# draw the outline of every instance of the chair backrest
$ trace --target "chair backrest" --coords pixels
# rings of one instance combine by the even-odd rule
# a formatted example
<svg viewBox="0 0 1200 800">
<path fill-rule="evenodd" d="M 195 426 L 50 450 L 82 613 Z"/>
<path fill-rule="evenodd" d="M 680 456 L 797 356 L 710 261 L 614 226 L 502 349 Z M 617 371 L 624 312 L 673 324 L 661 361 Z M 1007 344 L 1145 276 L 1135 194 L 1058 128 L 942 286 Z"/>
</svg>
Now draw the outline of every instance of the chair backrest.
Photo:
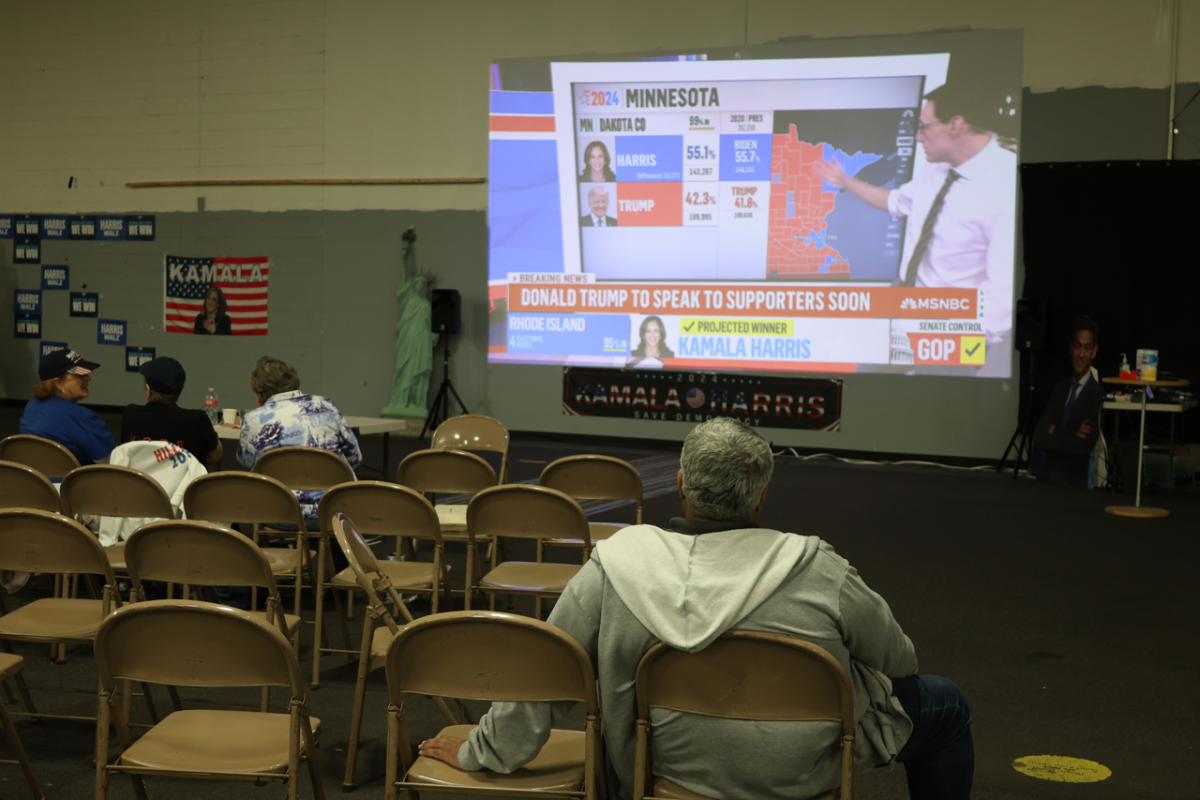
<svg viewBox="0 0 1200 800">
<path fill-rule="evenodd" d="M 472 453 L 451 449 L 428 449 L 412 453 L 401 461 L 397 471 L 397 483 L 420 492 L 443 493 L 474 493 L 497 484 L 496 473 L 486 461 Z"/>
<path fill-rule="evenodd" d="M 168 520 L 141 526 L 128 539 L 123 553 L 136 594 L 140 594 L 141 581 L 148 580 L 206 586 L 256 586 L 274 590 L 276 585 L 270 565 L 262 551 L 248 538 L 228 528 L 213 523 L 190 520 Z"/>
<path fill-rule="evenodd" d="M 428 499 L 414 489 L 380 481 L 355 481 L 337 485 L 325 492 L 318 506 L 318 517 L 323 531 L 332 531 L 333 518 L 340 513 L 354 521 L 354 526 L 361 534 L 374 535 L 403 536 L 433 540 L 441 544 L 441 531 L 436 511 Z"/>
<path fill-rule="evenodd" d="M 114 517 L 173 518 L 174 514 L 169 497 L 159 483 L 144 472 L 128 467 L 109 465 L 90 465 L 74 469 L 63 478 L 60 491 L 64 510 L 68 515 L 77 516 L 86 514 Z"/>
<path fill-rule="evenodd" d="M 187 518 L 225 523 L 288 524 L 297 525 L 301 531 L 305 530 L 305 521 L 298 499 L 284 484 L 268 476 L 244 472 L 221 472 L 206 475 L 192 482 L 185 492 L 184 507 Z"/>
<path fill-rule="evenodd" d="M 576 499 L 597 500 L 616 499 L 637 501 L 637 522 L 641 524 L 643 492 L 641 477 L 637 470 L 626 461 L 604 455 L 578 455 L 561 458 L 548 465 L 543 471 L 539 480 L 540 485 L 559 490 Z"/>
<path fill-rule="evenodd" d="M 355 480 L 355 473 L 346 460 L 336 453 L 318 448 L 303 446 L 288 446 L 269 450 L 261 454 L 255 462 L 253 471 L 276 479 L 292 490 L 324 490 L 345 482 Z"/>
<path fill-rule="evenodd" d="M 107 585 L 116 586 L 107 556 L 93 533 L 77 521 L 61 514 L 36 509 L 0 509 L 0 569 L 29 572 L 90 574 L 104 576 Z"/>
<path fill-rule="evenodd" d="M 0 440 L 0 459 L 27 465 L 35 469 L 50 479 L 60 479 L 80 465 L 76 457 L 64 446 L 51 440 L 27 434 L 16 434 Z"/>
<path fill-rule="evenodd" d="M 738 630 L 724 633 L 702 651 L 687 653 L 659 643 L 650 648 L 640 661 L 635 678 L 639 729 L 648 722 L 651 707 L 730 719 L 773 721 L 832 721 L 841 723 L 842 767 L 842 795 L 847 798 L 850 794 L 855 720 L 853 691 L 848 675 L 840 663 L 824 648 L 790 635 Z M 638 765 L 646 763 L 643 738 L 639 735 Z M 640 786 L 648 776 L 635 776 Z"/>
<path fill-rule="evenodd" d="M 0 461 L 0 508 L 32 508 L 61 513 L 61 503 L 59 495 L 54 486 L 42 473 L 27 465 L 9 461 Z"/>
<path fill-rule="evenodd" d="M 395 634 L 400 628 L 379 597 L 378 590 L 382 587 L 390 596 L 395 606 L 410 623 L 414 619 L 396 590 L 382 573 L 377 560 L 350 519 L 339 512 L 332 517 L 332 531 L 346 558 L 357 583 L 366 596 L 369 615 L 382 618 L 387 627 Z"/>
<path fill-rule="evenodd" d="M 584 543 L 585 557 L 591 546 L 587 516 L 577 502 L 563 492 L 546 487 L 524 484 L 508 484 L 483 490 L 473 497 L 467 509 L 467 530 L 473 537 L 494 536 L 541 539 L 550 538 L 582 539 Z"/>
<path fill-rule="evenodd" d="M 447 448 L 465 451 L 487 451 L 501 453 L 500 482 L 507 482 L 507 455 L 510 437 L 506 427 L 497 419 L 484 415 L 467 414 L 447 419 L 434 431 L 430 445 L 431 450 Z"/>
<path fill-rule="evenodd" d="M 389 691 L 393 704 L 402 704 L 402 692 L 464 699 L 503 701 L 586 701 L 589 716 L 598 713 L 593 667 L 587 653 L 568 633 L 540 620 L 505 613 L 478 611 L 462 611 L 426 616 L 404 627 L 388 647 L 386 667 Z"/>
<path fill-rule="evenodd" d="M 197 601 L 159 600 L 129 605 L 109 616 L 100 627 L 95 640 L 95 653 L 103 688 L 112 693 L 117 680 L 125 679 L 178 686 L 209 687 L 290 686 L 294 697 L 303 698 L 304 692 L 295 653 L 286 638 L 274 627 L 246 611 Z"/>
</svg>

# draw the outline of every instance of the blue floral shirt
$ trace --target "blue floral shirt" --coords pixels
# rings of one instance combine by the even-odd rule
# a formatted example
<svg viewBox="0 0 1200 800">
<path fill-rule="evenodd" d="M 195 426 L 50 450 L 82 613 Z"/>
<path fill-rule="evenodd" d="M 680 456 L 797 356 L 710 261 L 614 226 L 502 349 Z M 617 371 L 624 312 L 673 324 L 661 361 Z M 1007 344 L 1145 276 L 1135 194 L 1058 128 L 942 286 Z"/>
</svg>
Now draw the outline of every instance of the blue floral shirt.
<svg viewBox="0 0 1200 800">
<path fill-rule="evenodd" d="M 288 446 L 306 446 L 329 450 L 342 456 L 353 469 L 362 462 L 362 454 L 356 439 L 341 413 L 331 401 L 324 397 L 310 395 L 297 390 L 271 396 L 262 407 L 248 412 L 242 423 L 238 452 L 238 461 L 251 470 L 260 454 L 274 448 Z M 306 518 L 316 518 L 318 504 L 323 491 L 297 491 L 297 495 Z"/>
</svg>

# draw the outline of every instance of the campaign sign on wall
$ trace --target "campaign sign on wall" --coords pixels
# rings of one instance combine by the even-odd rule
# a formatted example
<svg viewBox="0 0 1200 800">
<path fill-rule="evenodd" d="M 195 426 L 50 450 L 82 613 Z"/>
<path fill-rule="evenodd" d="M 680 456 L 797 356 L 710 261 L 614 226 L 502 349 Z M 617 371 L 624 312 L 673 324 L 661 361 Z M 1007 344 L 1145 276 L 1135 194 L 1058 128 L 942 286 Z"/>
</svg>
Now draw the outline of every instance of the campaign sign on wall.
<svg viewBox="0 0 1200 800">
<path fill-rule="evenodd" d="M 71 216 L 69 224 L 69 238 L 72 240 L 91 240 L 96 238 L 96 217 L 89 215 L 81 215 L 79 216 Z"/>
<path fill-rule="evenodd" d="M 41 239 L 46 240 L 52 239 L 59 240 L 68 238 L 68 217 L 65 215 L 44 215 L 41 219 L 42 226 L 41 235 Z"/>
<path fill-rule="evenodd" d="M 106 241 L 122 241 L 126 239 L 125 216 L 96 216 L 96 239 Z"/>
<path fill-rule="evenodd" d="M 126 357 L 125 370 L 128 372 L 138 372 L 141 365 L 155 359 L 156 355 L 156 348 L 150 347 L 142 347 L 126 346 Z"/>
<path fill-rule="evenodd" d="M 98 317 L 98 293 L 84 292 L 70 292 L 70 317 Z"/>
<path fill-rule="evenodd" d="M 642 420 L 699 423 L 715 417 L 731 417 L 757 427 L 836 431 L 840 429 L 842 381 L 784 376 L 759 376 L 731 373 L 634 371 L 609 369 L 564 367 L 563 413 L 567 415 L 616 417 Z"/>
<path fill-rule="evenodd" d="M 69 290 L 69 267 L 66 265 L 42 265 L 41 286 L 42 290 Z"/>
<path fill-rule="evenodd" d="M 40 315 L 42 312 L 42 295 L 40 290 L 15 289 L 14 292 L 14 313 L 18 315 L 27 314 L 36 314 Z"/>
<path fill-rule="evenodd" d="M 126 239 L 132 241 L 153 241 L 156 237 L 156 217 L 152 215 L 132 215 L 126 217 Z"/>
<path fill-rule="evenodd" d="M 44 357 L 50 353 L 60 349 L 65 350 L 69 349 L 67 342 L 59 342 L 43 340 L 41 344 L 41 352 L 40 357 Z"/>
<path fill-rule="evenodd" d="M 15 338 L 26 338 L 37 339 L 41 337 L 41 314 L 36 315 L 16 315 L 14 319 L 14 334 Z"/>
<path fill-rule="evenodd" d="M 14 232 L 14 219 L 13 215 L 0 215 L 0 239 L 9 239 L 13 238 Z"/>
<path fill-rule="evenodd" d="M 14 220 L 14 251 L 13 262 L 17 264 L 33 264 L 40 263 L 40 217 L 33 215 L 15 215 Z"/>
<path fill-rule="evenodd" d="M 124 346 L 126 343 L 127 327 L 127 322 L 122 320 L 98 319 L 97 344 L 117 345 Z"/>
</svg>

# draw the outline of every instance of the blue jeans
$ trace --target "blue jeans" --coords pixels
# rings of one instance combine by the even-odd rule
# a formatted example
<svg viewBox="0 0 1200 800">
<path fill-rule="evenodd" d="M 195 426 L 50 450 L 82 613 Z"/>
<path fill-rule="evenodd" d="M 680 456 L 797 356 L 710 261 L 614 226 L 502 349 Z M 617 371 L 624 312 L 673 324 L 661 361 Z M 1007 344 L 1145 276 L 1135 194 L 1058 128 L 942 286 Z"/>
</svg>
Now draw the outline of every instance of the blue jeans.
<svg viewBox="0 0 1200 800">
<path fill-rule="evenodd" d="M 929 675 L 913 675 L 893 680 L 893 694 L 897 699 L 914 724 L 913 732 L 897 757 L 897 761 L 905 765 L 910 800 L 960 800 L 970 797 L 973 776 L 974 754 L 970 726 L 972 716 L 961 690 L 954 682 L 942 677 Z"/>
</svg>

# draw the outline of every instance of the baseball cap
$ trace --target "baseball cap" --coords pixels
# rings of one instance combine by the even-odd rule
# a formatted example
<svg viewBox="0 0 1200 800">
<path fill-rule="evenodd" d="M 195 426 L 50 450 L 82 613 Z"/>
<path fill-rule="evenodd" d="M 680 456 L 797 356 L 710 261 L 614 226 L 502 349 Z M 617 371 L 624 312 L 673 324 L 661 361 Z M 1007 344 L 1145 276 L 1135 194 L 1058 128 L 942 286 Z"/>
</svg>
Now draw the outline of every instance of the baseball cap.
<svg viewBox="0 0 1200 800">
<path fill-rule="evenodd" d="M 144 363 L 140 366 L 139 371 L 145 379 L 147 385 L 155 392 L 168 393 L 183 387 L 186 381 L 186 373 L 179 361 L 169 357 L 160 357 Z"/>
<path fill-rule="evenodd" d="M 58 349 L 47 354 L 40 360 L 38 372 L 40 380 L 49 380 L 68 372 L 81 375 L 87 375 L 100 366 L 100 364 L 86 360 L 79 354 L 72 350 Z"/>
</svg>

